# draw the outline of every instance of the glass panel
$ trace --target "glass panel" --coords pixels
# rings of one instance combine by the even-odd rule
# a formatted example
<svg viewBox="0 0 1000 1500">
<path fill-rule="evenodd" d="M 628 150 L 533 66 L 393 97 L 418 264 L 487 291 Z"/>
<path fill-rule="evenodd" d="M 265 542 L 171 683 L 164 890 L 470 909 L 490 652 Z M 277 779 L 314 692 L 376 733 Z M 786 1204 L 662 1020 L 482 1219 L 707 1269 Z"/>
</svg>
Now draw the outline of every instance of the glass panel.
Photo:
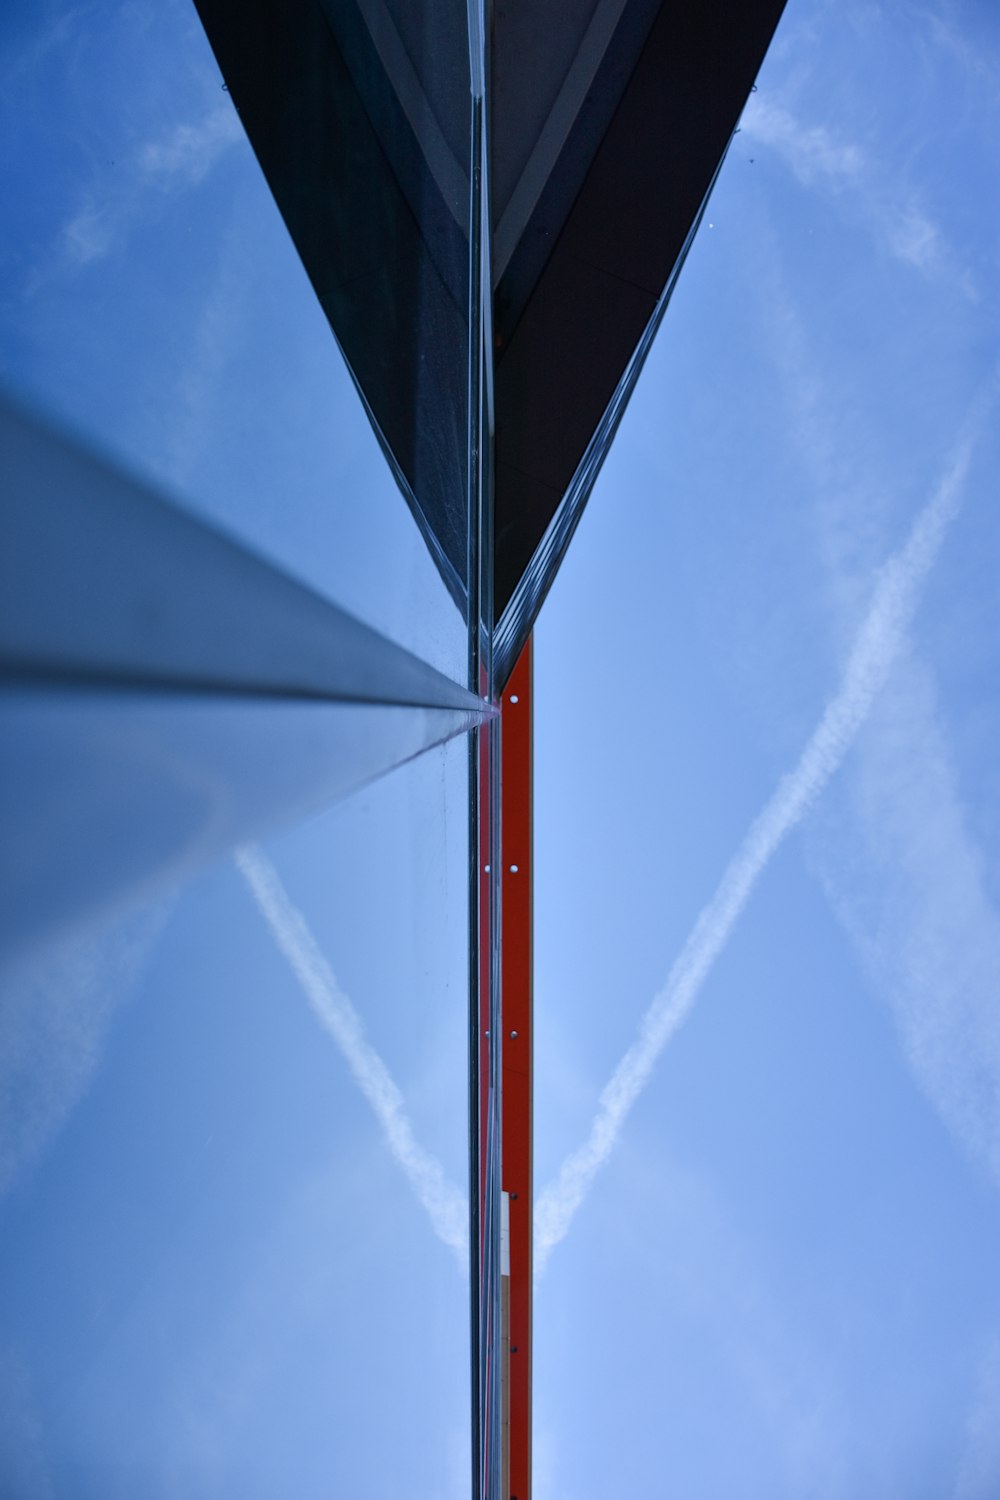
<svg viewBox="0 0 1000 1500">
<path fill-rule="evenodd" d="M 217 866 L 178 891 L 7 976 L 3 988 L 0 1316 L 4 1330 L 0 1464 L 4 1492 L 29 1497 L 360 1495 L 406 1494 L 417 1473 L 424 1493 L 464 1497 L 469 1488 L 468 1289 L 466 1262 L 466 743 L 462 740 L 419 759 L 294 833 Z"/>
<path fill-rule="evenodd" d="M 0 183 L 2 189 L 0 378 L 168 492 L 233 530 L 349 609 L 460 680 L 466 672 L 466 633 L 460 613 L 390 472 L 314 291 L 267 187 L 193 7 L 185 0 L 149 7 L 123 0 L 90 13 L 66 4 L 7 4 L 0 27 Z M 445 354 L 458 371 L 461 399 L 448 405 L 449 462 L 463 477 L 451 496 L 464 526 L 466 335 L 462 311 Z M 420 371 L 397 350 L 391 358 L 404 387 L 417 383 Z M 404 304 L 417 347 L 423 334 L 420 298 Z M 395 247 L 388 241 L 372 261 L 390 280 Z M 461 571 L 449 583 L 460 602 L 464 583 L 464 528 Z"/>
<path fill-rule="evenodd" d="M 646 1494 L 762 1497 L 999 1494 L 1000 1035 L 996 998 L 1000 929 L 997 683 L 1000 678 L 996 281 L 999 217 L 982 195 L 997 178 L 1000 15 L 991 7 L 832 7 L 810 1 L 790 7 L 623 425 L 536 632 L 536 1151 L 541 1269 L 536 1302 L 536 1496 Z M 588 1138 L 595 1154 L 561 1168 Z M 632 1046 L 615 1090 L 601 1094 Z"/>
<path fill-rule="evenodd" d="M 137 693 L 43 692 L 30 689 L 0 693 L 0 960 L 118 904 L 177 881 L 246 840 L 292 824 L 468 727 L 468 716 L 453 711 L 362 705 Z"/>
</svg>

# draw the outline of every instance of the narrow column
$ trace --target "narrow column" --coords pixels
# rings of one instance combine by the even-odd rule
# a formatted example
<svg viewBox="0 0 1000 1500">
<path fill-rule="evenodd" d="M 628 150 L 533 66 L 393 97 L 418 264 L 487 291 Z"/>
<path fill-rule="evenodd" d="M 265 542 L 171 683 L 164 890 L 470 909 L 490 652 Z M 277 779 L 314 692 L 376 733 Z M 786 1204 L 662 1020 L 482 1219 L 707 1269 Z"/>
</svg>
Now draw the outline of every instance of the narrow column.
<svg viewBox="0 0 1000 1500">
<path fill-rule="evenodd" d="M 509 1423 L 508 1484 L 503 1500 L 530 1500 L 531 1471 L 532 1202 L 532 1053 L 533 1021 L 532 934 L 532 645 L 530 637 L 507 684 L 501 703 L 502 793 L 501 847 L 503 892 L 501 942 L 503 1046 L 502 1139 L 502 1184 L 509 1207 L 507 1310 L 507 1387 L 504 1404 Z"/>
</svg>

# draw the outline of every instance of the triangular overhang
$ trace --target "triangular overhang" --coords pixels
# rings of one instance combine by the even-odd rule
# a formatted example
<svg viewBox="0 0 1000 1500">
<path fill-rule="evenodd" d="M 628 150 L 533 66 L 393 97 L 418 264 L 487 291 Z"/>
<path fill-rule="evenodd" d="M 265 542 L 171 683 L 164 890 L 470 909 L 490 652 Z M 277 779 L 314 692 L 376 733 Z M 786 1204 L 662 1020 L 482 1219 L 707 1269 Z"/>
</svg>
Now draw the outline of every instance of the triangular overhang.
<svg viewBox="0 0 1000 1500">
<path fill-rule="evenodd" d="M 490 197 L 487 231 L 492 296 L 493 496 L 492 573 L 494 683 L 499 691 L 528 635 L 600 468 L 780 15 L 780 0 L 496 0 L 489 35 L 486 104 Z M 400 486 L 458 608 L 466 611 L 469 556 L 467 474 L 470 313 L 470 103 L 467 4 L 457 0 L 415 10 L 401 0 L 196 0 L 246 130 Z"/>
</svg>

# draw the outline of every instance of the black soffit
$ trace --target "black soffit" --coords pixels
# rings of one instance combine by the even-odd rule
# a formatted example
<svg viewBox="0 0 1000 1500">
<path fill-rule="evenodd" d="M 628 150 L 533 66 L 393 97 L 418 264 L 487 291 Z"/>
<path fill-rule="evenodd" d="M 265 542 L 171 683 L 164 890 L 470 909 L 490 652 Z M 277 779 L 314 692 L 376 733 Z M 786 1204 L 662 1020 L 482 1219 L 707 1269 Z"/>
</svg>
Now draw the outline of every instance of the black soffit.
<svg viewBox="0 0 1000 1500">
<path fill-rule="evenodd" d="M 467 574 L 466 423 L 468 373 L 469 54 L 466 33 L 466 0 L 438 0 L 430 6 L 400 0 L 398 18 L 383 0 L 198 0 L 197 8 L 249 140 L 353 376 L 392 469 L 450 591 L 464 613 Z"/>
<path fill-rule="evenodd" d="M 498 687 L 513 664 L 570 539 L 784 5 L 778 0 L 497 0 L 492 16 L 490 89 L 491 248 L 494 291 L 494 609 Z M 467 558 L 466 441 L 470 112 L 465 0 L 423 5 L 400 0 L 196 0 L 201 16 L 254 149 L 404 493 L 455 601 L 464 611 Z"/>
<path fill-rule="evenodd" d="M 561 549 L 545 549 L 553 528 L 562 522 L 564 548 L 597 473 L 606 443 L 587 453 L 624 380 L 638 372 L 631 362 L 680 261 L 781 14 L 783 0 L 640 0 L 584 6 L 547 0 L 555 24 L 566 13 L 620 12 L 552 168 L 512 249 L 500 209 L 496 237 L 501 263 L 495 291 L 495 601 L 505 660 L 512 665 L 561 558 Z M 539 0 L 496 8 L 493 161 L 500 162 L 518 107 L 518 61 L 524 29 Z M 532 568 L 539 550 L 546 553 L 542 569 Z M 576 514 L 559 516 L 565 502 Z"/>
</svg>

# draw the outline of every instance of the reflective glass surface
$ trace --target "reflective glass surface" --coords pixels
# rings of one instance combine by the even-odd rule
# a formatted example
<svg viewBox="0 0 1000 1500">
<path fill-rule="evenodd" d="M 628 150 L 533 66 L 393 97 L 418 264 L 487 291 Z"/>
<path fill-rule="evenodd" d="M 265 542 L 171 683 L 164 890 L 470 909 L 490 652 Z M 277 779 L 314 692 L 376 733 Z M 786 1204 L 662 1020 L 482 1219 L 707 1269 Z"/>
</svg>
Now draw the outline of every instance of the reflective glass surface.
<svg viewBox="0 0 1000 1500">
<path fill-rule="evenodd" d="M 0 24 L 0 242 L 0 380 L 158 487 L 233 531 L 373 625 L 463 681 L 467 636 L 459 608 L 465 573 L 450 578 L 450 594 L 387 464 L 321 305 L 267 186 L 193 6 L 185 0 L 149 5 L 128 2 L 89 9 L 60 4 L 5 6 Z M 461 476 L 453 490 L 464 567 L 465 400 L 448 405 L 449 437 L 437 436 L 438 457 Z M 446 355 L 462 393 L 466 383 L 466 312 L 461 284 Z M 391 282 L 398 248 L 389 235 L 367 263 Z M 383 341 L 378 353 L 411 385 L 419 372 L 397 346 L 390 356 Z M 425 335 L 423 302 L 415 295 L 405 300 L 417 351 Z M 463 35 L 451 49 L 468 58 Z"/>
<path fill-rule="evenodd" d="M 49 946 L 3 979 L 0 1066 L 0 1319 L 2 1326 L 0 1462 L 4 1493 L 24 1497 L 355 1495 L 381 1497 L 411 1490 L 450 1497 L 469 1493 L 468 1286 L 466 1263 L 466 747 L 463 739 L 429 753 L 288 835 L 251 846 L 117 921 Z"/>
<path fill-rule="evenodd" d="M 998 15 L 992 7 L 803 3 L 789 5 L 636 393 L 536 631 L 536 1173 L 535 1488 L 537 1499 L 652 1493 L 698 1497 L 989 1497 L 1000 1493 L 1000 1009 L 1000 792 L 996 772 L 1000 541 L 995 494 L 998 459 Z"/>
<path fill-rule="evenodd" d="M 128 692 L 110 693 L 41 691 L 28 688 L 0 694 L 0 821 L 4 833 L 0 862 L 0 963 L 89 919 L 166 887 L 244 842 L 292 824 L 466 728 L 466 716 L 447 711 L 348 704 L 301 703 L 223 696 Z"/>
</svg>

